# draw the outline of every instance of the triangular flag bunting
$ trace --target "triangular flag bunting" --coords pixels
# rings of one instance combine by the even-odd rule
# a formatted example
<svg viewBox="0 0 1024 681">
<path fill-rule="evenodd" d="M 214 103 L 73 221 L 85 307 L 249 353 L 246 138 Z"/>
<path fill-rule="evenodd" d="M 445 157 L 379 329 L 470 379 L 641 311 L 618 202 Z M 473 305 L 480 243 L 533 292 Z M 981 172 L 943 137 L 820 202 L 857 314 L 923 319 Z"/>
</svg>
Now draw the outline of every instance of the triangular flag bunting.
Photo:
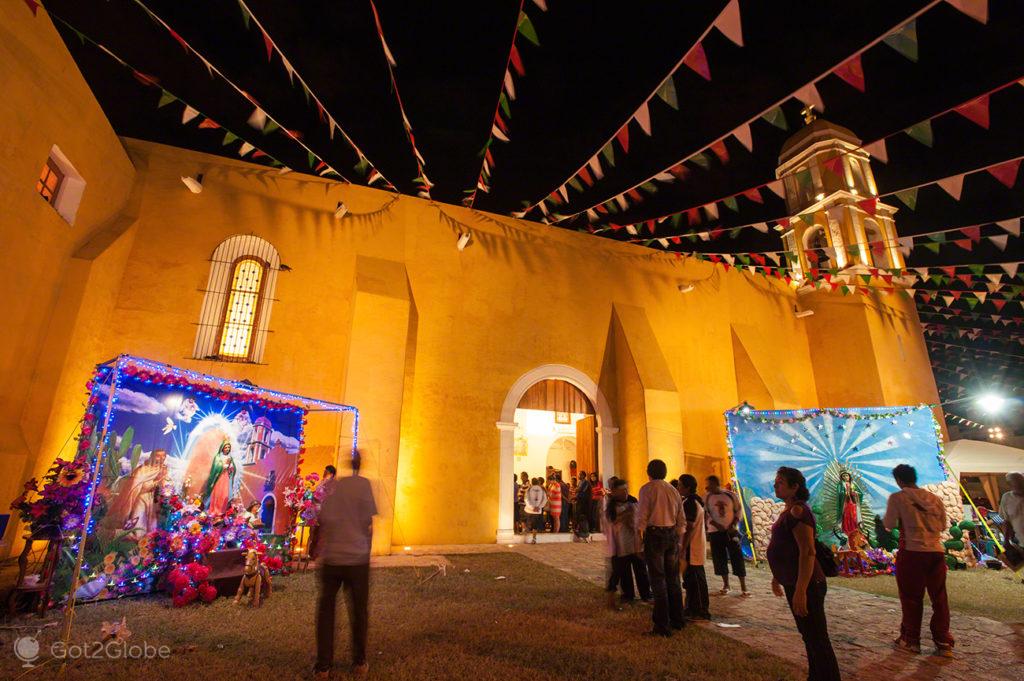
<svg viewBox="0 0 1024 681">
<path fill-rule="evenodd" d="M 182 115 L 182 124 L 186 124 L 198 116 L 199 112 L 195 109 L 190 106 L 186 105 Z"/>
<path fill-rule="evenodd" d="M 243 142 L 238 151 L 239 156 L 244 156 L 253 151 L 254 147 L 253 145 L 247 142 Z"/>
<path fill-rule="evenodd" d="M 994 236 L 988 237 L 990 242 L 1000 250 L 1004 252 L 1007 245 L 1008 237 L 1007 235 L 1002 235 L 998 236 Z"/>
<path fill-rule="evenodd" d="M 918 190 L 917 188 L 909 189 L 895 192 L 895 196 L 912 210 L 916 209 L 917 196 Z"/>
<path fill-rule="evenodd" d="M 974 123 L 985 129 L 989 129 L 989 95 L 987 94 L 982 96 L 954 108 L 955 111 Z"/>
<path fill-rule="evenodd" d="M 1015 236 L 1020 236 L 1021 218 L 1016 218 L 1012 219 L 995 222 L 997 225 L 1008 233 Z"/>
<path fill-rule="evenodd" d="M 1008 188 L 1012 188 L 1016 182 L 1022 159 L 1018 158 L 985 169 L 1001 183 Z"/>
<path fill-rule="evenodd" d="M 743 47 L 743 42 L 742 27 L 739 3 L 738 0 L 731 0 L 722 11 L 715 21 L 713 25 L 730 40 L 737 45 Z"/>
<path fill-rule="evenodd" d="M 651 135 L 651 125 L 648 104 L 645 100 L 640 106 L 634 115 L 634 117 L 642 130 L 649 136 Z"/>
<path fill-rule="evenodd" d="M 988 0 L 945 0 L 951 5 L 968 16 L 983 24 L 987 24 L 988 16 Z"/>
<path fill-rule="evenodd" d="M 825 108 L 823 101 L 814 84 L 815 83 L 809 83 L 795 92 L 794 96 L 806 106 L 813 105 L 819 111 L 823 112 Z"/>
<path fill-rule="evenodd" d="M 629 145 L 628 122 L 616 133 L 616 139 L 619 143 L 625 153 L 628 153 L 629 149 Z"/>
<path fill-rule="evenodd" d="M 539 40 L 535 29 L 529 17 L 525 12 L 521 12 L 519 20 L 518 29 L 519 33 L 536 46 L 539 46 Z"/>
<path fill-rule="evenodd" d="M 893 33 L 882 39 L 885 43 L 911 61 L 916 63 L 918 60 L 918 44 L 916 26 L 916 21 L 911 21 L 903 26 Z"/>
<path fill-rule="evenodd" d="M 733 131 L 733 135 L 748 151 L 752 151 L 752 134 L 749 124 L 744 124 Z"/>
<path fill-rule="evenodd" d="M 774 126 L 783 130 L 788 130 L 788 124 L 786 120 L 785 115 L 781 107 L 776 107 L 761 115 L 761 118 L 767 121 Z"/>
<path fill-rule="evenodd" d="M 857 205 L 863 210 L 870 215 L 873 216 L 876 214 L 877 202 L 877 198 L 872 198 L 868 199 L 857 201 Z"/>
<path fill-rule="evenodd" d="M 678 110 L 678 106 L 677 95 L 672 74 L 670 74 L 657 90 L 657 96 L 672 108 Z"/>
<path fill-rule="evenodd" d="M 862 147 L 863 149 L 873 157 L 884 163 L 888 163 L 888 160 L 886 144 L 884 139 L 882 139 Z"/>
<path fill-rule="evenodd" d="M 941 179 L 936 182 L 941 188 L 947 192 L 950 196 L 959 201 L 962 193 L 962 189 L 964 178 L 964 174 L 954 176 Z"/>
<path fill-rule="evenodd" d="M 263 131 L 267 123 L 267 115 L 261 108 L 257 107 L 247 120 L 248 125 L 258 130 Z"/>
<path fill-rule="evenodd" d="M 930 120 L 926 120 L 912 126 L 904 131 L 912 138 L 929 148 L 933 146 L 933 135 Z"/>
<path fill-rule="evenodd" d="M 702 44 L 698 42 L 687 54 L 683 59 L 683 63 L 706 80 L 711 80 L 711 76 L 706 56 Z"/>
<path fill-rule="evenodd" d="M 865 92 L 865 78 L 859 53 L 836 68 L 833 73 L 847 83 L 861 92 Z"/>
</svg>

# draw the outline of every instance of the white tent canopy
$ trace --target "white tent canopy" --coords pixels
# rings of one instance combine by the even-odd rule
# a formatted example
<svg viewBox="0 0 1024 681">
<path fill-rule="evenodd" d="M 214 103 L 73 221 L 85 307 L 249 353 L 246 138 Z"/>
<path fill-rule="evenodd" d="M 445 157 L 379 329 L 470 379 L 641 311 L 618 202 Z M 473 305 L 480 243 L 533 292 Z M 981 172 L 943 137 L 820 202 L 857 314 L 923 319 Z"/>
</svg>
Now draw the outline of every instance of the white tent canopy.
<svg viewBox="0 0 1024 681">
<path fill-rule="evenodd" d="M 1024 471 L 1024 449 L 1015 448 L 990 442 L 971 440 L 957 440 L 949 443 L 945 448 L 945 457 L 951 469 L 958 474 L 971 473 L 984 473 L 1003 474 L 1013 471 Z"/>
</svg>

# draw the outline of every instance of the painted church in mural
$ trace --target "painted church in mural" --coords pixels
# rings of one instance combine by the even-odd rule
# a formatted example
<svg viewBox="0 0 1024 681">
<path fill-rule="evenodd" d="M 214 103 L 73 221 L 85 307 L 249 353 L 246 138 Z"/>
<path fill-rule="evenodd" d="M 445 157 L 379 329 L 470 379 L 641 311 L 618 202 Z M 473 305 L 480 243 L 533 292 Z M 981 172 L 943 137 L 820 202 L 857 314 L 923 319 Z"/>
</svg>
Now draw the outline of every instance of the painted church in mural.
<svg viewBox="0 0 1024 681">
<path fill-rule="evenodd" d="M 896 208 L 878 200 L 869 159 L 855 133 L 813 116 L 780 150 L 779 169 L 790 214 L 778 246 L 792 253 L 791 277 L 771 277 L 536 223 L 258 166 L 116 135 L 51 27 L 48 38 L 12 47 L 33 70 L 12 69 L 0 113 L 9 149 L 0 194 L 6 212 L 21 217 L 0 222 L 9 321 L 20 331 L 0 338 L 0 498 L 15 498 L 24 480 L 43 474 L 80 423 L 84 385 L 97 364 L 126 353 L 255 385 L 359 407 L 363 473 L 373 481 L 378 501 L 374 551 L 387 553 L 394 545 L 502 542 L 514 538 L 514 475 L 544 476 L 547 467 L 625 477 L 637 489 L 651 457 L 667 461 L 670 475 L 730 475 L 724 412 L 745 401 L 760 410 L 878 407 L 939 402 L 917 313 L 909 298 L 875 286 L 854 297 L 799 286 L 809 271 L 820 268 L 902 268 Z M 294 425 L 257 412 L 212 413 L 179 394 L 142 398 L 128 418 L 133 444 L 111 465 L 118 496 L 107 522 L 144 529 L 154 521 L 146 506 L 147 480 L 166 471 L 167 484 L 197 492 L 203 504 L 256 501 L 272 525 L 278 480 L 295 465 Z M 352 440 L 337 419 L 310 413 L 305 430 L 305 471 L 344 461 Z M 53 204 L 19 188 L 52 161 L 75 183 L 74 204 Z M 19 530 L 13 522 L 4 535 L 5 553 L 17 549 Z M 181 179 L 202 174 L 202 193 L 189 192 Z M 60 87 L 37 87 L 41 76 Z M 36 111 L 30 122 L 13 111 Z"/>
</svg>

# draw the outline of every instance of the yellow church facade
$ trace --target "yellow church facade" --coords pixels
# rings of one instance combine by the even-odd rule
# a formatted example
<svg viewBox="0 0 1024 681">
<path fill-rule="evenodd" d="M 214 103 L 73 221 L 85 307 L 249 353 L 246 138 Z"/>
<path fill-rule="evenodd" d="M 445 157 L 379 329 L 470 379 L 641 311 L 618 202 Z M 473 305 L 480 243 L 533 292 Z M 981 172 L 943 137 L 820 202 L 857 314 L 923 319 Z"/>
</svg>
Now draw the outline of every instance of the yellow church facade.
<svg viewBox="0 0 1024 681">
<path fill-rule="evenodd" d="M 12 499 L 63 451 L 82 414 L 86 383 L 95 364 L 125 353 L 359 408 L 363 472 L 375 482 L 380 515 L 374 537 L 377 552 L 404 545 L 496 542 L 512 533 L 515 410 L 530 387 L 550 378 L 570 382 L 593 404 L 597 463 L 602 477 L 624 476 L 637 488 L 650 458 L 667 460 L 670 474 L 728 475 L 723 411 L 745 401 L 761 409 L 898 405 L 938 402 L 921 328 L 912 300 L 892 295 L 799 294 L 785 282 L 532 222 L 321 179 L 116 136 L 55 32 L 19 7 L 0 7 L 0 55 L 10 79 L 0 106 L 0 240 L 6 263 L 0 275 L 7 325 L 0 339 L 0 499 Z M 39 196 L 34 184 L 55 147 L 85 185 L 71 220 Z M 318 470 L 344 456 L 346 423 L 310 414 L 304 470 Z M 242 342 L 232 335 L 232 305 L 250 292 L 252 332 Z M 3 539 L 6 553 L 17 545 L 20 530 L 12 521 Z M 201 175 L 202 192 L 193 194 L 181 180 Z"/>
</svg>

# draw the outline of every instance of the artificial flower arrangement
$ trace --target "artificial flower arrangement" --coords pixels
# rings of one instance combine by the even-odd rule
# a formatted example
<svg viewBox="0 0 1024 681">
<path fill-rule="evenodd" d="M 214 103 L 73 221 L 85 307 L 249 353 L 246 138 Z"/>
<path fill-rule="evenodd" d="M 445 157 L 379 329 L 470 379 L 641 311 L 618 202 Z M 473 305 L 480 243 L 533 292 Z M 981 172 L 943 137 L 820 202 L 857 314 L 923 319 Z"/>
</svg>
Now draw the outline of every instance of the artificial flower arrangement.
<svg viewBox="0 0 1024 681">
<path fill-rule="evenodd" d="M 198 562 L 191 562 L 176 566 L 168 574 L 166 580 L 166 587 L 172 597 L 172 603 L 174 607 L 183 607 L 198 599 L 205 603 L 209 603 L 216 599 L 218 593 L 216 588 L 209 582 L 210 568 Z"/>
<path fill-rule="evenodd" d="M 39 538 L 57 538 L 68 532 L 78 529 L 81 525 L 88 488 L 88 465 L 84 456 L 68 462 L 58 457 L 44 476 L 42 485 L 34 478 L 25 483 L 23 493 L 11 503 L 11 509 L 18 512 L 20 519 L 29 526 L 32 536 Z"/>
<path fill-rule="evenodd" d="M 318 485 L 321 476 L 314 472 L 302 477 L 297 473 L 284 491 L 284 505 L 306 524 L 312 524 L 317 515 L 325 493 L 324 485 Z"/>
</svg>

